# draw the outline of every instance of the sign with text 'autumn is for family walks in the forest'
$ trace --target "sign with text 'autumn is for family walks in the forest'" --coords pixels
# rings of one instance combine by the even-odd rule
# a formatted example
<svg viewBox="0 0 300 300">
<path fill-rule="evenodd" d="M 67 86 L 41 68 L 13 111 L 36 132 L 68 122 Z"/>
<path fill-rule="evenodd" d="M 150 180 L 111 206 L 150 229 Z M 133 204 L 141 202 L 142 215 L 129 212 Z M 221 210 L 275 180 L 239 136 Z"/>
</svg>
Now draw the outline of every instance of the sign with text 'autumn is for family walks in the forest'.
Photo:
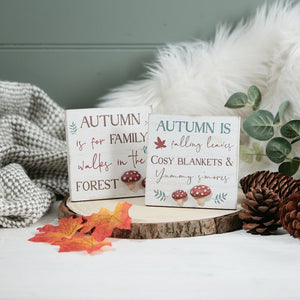
<svg viewBox="0 0 300 300">
<path fill-rule="evenodd" d="M 124 197 L 141 196 L 145 194 L 143 183 L 146 171 L 146 159 L 148 132 L 148 116 L 151 110 L 147 105 L 142 107 L 120 108 L 104 108 L 69 110 L 66 111 L 66 125 L 68 148 L 68 159 L 69 175 L 70 197 L 71 201 L 75 201 Z"/>
<path fill-rule="evenodd" d="M 239 117 L 230 117 L 224 116 L 220 117 L 208 116 L 210 117 L 158 115 L 151 115 L 149 121 L 149 132 L 148 151 L 146 197 L 146 205 L 185 207 L 235 209 L 237 204 L 238 176 L 240 121 Z"/>
</svg>

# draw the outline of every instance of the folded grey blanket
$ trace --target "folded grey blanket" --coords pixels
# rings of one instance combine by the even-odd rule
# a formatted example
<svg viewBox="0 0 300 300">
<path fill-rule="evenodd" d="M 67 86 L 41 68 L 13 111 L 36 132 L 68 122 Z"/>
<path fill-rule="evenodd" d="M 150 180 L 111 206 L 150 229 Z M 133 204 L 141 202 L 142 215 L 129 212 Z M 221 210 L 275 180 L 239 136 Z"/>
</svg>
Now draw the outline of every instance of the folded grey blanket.
<svg viewBox="0 0 300 300">
<path fill-rule="evenodd" d="M 43 216 L 58 195 L 64 195 L 68 192 L 67 169 L 67 157 L 64 124 L 64 110 L 56 104 L 40 89 L 30 84 L 25 84 L 0 81 L 0 227 L 24 227 L 33 223 Z"/>
</svg>

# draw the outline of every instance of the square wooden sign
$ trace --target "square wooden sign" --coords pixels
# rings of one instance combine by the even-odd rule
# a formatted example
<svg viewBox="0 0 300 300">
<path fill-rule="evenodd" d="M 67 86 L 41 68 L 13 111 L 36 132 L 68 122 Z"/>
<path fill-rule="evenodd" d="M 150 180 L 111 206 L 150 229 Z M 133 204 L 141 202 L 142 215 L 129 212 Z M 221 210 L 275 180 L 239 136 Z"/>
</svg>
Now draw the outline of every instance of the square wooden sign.
<svg viewBox="0 0 300 300">
<path fill-rule="evenodd" d="M 152 114 L 149 119 L 149 131 L 146 185 L 146 205 L 203 208 L 235 209 L 237 202 L 240 123 L 240 117 L 218 116 L 192 116 L 158 115 Z"/>
<path fill-rule="evenodd" d="M 148 116 L 152 109 L 146 105 L 141 107 L 79 109 L 66 111 L 66 130 L 68 149 L 69 184 L 71 201 L 77 201 L 97 199 L 107 199 L 112 198 L 141 196 L 145 194 L 145 190 L 142 184 L 143 177 L 145 179 L 148 130 Z"/>
</svg>

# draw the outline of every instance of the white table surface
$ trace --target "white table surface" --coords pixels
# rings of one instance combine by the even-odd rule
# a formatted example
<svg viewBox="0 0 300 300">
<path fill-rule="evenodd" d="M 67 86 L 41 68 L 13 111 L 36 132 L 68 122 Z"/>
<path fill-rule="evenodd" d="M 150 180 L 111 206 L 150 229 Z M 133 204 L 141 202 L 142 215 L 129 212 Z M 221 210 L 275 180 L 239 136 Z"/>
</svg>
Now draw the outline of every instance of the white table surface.
<svg viewBox="0 0 300 300">
<path fill-rule="evenodd" d="M 229 233 L 199 237 L 156 240 L 133 240 L 111 239 L 112 247 L 91 255 L 84 252 L 58 253 L 58 247 L 43 243 L 34 243 L 27 240 L 37 232 L 36 228 L 48 224 L 57 224 L 57 213 L 59 202 L 57 202 L 39 222 L 25 229 L 0 229 L 0 299 L 110 299 L 220 299 L 300 299 L 300 243 L 282 230 L 275 236 L 258 236 L 249 234 L 242 230 Z"/>
</svg>

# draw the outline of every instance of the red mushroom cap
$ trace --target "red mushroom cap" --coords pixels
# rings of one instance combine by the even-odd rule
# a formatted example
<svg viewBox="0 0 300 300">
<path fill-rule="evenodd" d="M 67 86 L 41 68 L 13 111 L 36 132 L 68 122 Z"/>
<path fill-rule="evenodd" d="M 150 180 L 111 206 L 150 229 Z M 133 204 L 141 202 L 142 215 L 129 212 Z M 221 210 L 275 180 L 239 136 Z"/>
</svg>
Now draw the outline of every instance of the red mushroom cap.
<svg viewBox="0 0 300 300">
<path fill-rule="evenodd" d="M 126 183 L 136 182 L 140 180 L 141 176 L 139 172 L 132 170 L 128 171 L 127 171 L 122 175 L 121 180 Z"/>
<path fill-rule="evenodd" d="M 211 193 L 211 189 L 208 186 L 204 185 L 197 185 L 199 186 L 195 186 L 191 189 L 190 193 L 192 197 L 197 198 L 201 198 L 206 196 L 210 194 Z"/>
<path fill-rule="evenodd" d="M 146 179 L 145 177 L 142 181 L 142 186 L 145 187 L 146 187 Z"/>
<path fill-rule="evenodd" d="M 175 200 L 182 199 L 186 197 L 187 197 L 187 193 L 185 191 L 181 190 L 178 190 L 172 193 L 172 198 Z"/>
</svg>

